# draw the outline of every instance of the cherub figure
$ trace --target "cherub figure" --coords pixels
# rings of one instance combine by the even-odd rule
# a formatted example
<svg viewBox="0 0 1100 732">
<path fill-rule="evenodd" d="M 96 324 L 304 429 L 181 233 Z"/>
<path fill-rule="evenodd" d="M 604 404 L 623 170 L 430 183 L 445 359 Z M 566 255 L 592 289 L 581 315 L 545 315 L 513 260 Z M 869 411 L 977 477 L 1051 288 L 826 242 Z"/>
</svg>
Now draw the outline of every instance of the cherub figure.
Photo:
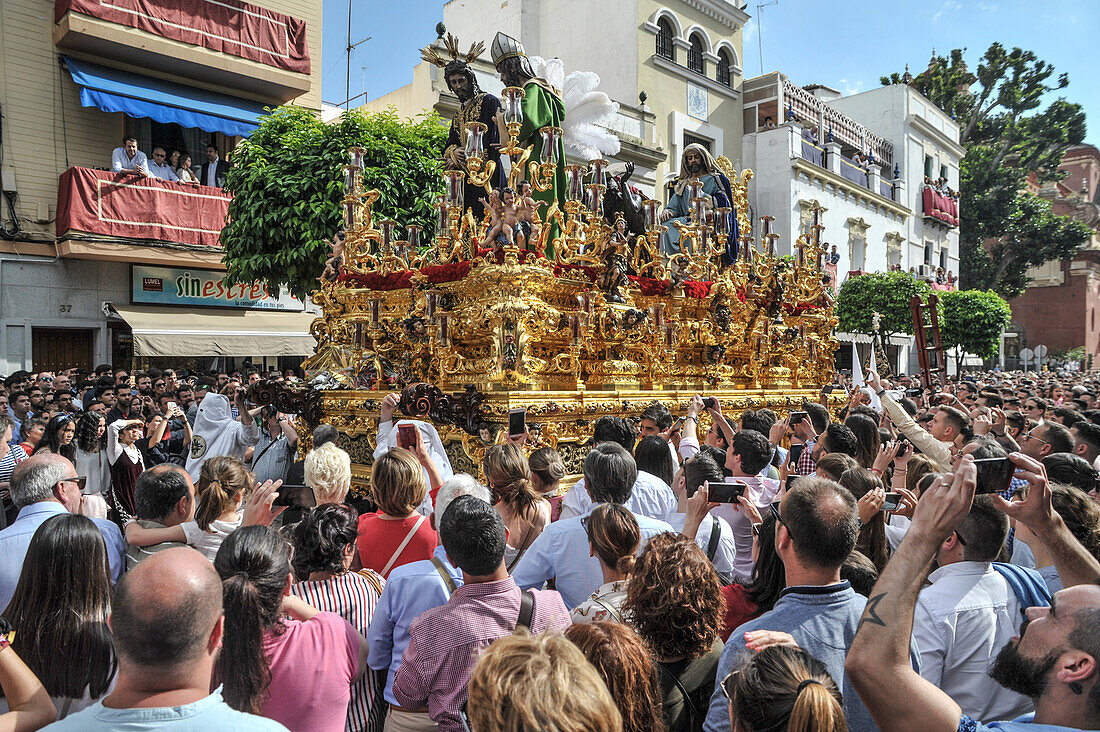
<svg viewBox="0 0 1100 732">
<path fill-rule="evenodd" d="M 325 261 L 325 268 L 322 275 L 317 281 L 324 281 L 333 282 L 340 276 L 343 265 L 345 246 L 345 236 L 343 232 L 338 232 L 331 241 L 332 255 Z"/>
<path fill-rule="evenodd" d="M 534 251 L 534 243 L 539 241 L 541 230 L 541 220 L 537 209 L 546 203 L 535 201 L 532 196 L 532 185 L 528 180 L 520 183 L 517 205 L 517 215 L 520 227 L 525 230 L 522 234 L 523 242 L 527 249 Z"/>
<path fill-rule="evenodd" d="M 499 248 L 500 243 L 515 247 L 517 236 L 523 237 L 515 203 L 515 191 L 509 187 L 492 191 L 488 201 L 481 200 L 490 213 L 490 227 L 482 243 L 483 247 L 493 243 L 495 248 Z"/>
</svg>

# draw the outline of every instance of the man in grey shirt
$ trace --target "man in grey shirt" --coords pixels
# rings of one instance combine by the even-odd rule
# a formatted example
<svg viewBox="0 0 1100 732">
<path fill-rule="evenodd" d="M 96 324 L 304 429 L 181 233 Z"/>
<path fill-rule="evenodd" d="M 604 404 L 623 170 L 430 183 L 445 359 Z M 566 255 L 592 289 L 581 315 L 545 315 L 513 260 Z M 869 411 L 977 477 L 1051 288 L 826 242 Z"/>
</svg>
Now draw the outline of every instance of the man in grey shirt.
<svg viewBox="0 0 1100 732">
<path fill-rule="evenodd" d="M 262 408 L 259 421 L 261 425 L 259 441 L 254 445 L 251 461 L 251 469 L 257 482 L 285 480 L 297 446 L 297 432 L 293 424 L 286 416 L 270 405 Z"/>
<path fill-rule="evenodd" d="M 143 528 L 167 528 L 192 520 L 196 509 L 195 488 L 189 474 L 177 465 L 166 463 L 149 468 L 140 475 L 135 486 L 135 509 L 137 522 Z M 163 550 L 175 547 L 185 547 L 186 543 L 170 541 L 143 547 L 131 545 L 127 548 L 126 566 L 129 571 L 140 562 Z"/>
</svg>

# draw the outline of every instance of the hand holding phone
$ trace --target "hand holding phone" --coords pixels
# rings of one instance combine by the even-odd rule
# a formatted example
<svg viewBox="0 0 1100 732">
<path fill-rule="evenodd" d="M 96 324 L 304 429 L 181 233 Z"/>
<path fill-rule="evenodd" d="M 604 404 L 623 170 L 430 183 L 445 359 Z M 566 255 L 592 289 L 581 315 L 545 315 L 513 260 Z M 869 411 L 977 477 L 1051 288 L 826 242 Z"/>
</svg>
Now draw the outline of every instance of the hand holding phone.
<svg viewBox="0 0 1100 732">
<path fill-rule="evenodd" d="M 417 429 L 414 425 L 406 423 L 398 424 L 398 432 L 397 441 L 398 447 L 405 449 L 410 449 L 416 444 L 416 436 Z"/>
<path fill-rule="evenodd" d="M 885 495 L 885 500 L 880 510 L 884 512 L 893 512 L 897 510 L 903 499 L 902 495 L 900 493 L 892 492 L 887 492 Z"/>
<path fill-rule="evenodd" d="M 710 502 L 737 504 L 738 500 L 748 489 L 748 485 L 745 482 L 729 479 L 719 483 L 707 483 L 708 491 L 708 498 Z"/>
<path fill-rule="evenodd" d="M 526 408 L 521 407 L 519 408 L 514 408 L 509 411 L 509 431 L 508 433 L 510 437 L 517 437 L 527 432 L 525 416 L 526 416 Z"/>
<path fill-rule="evenodd" d="M 995 458 L 982 458 L 973 460 L 977 469 L 977 483 L 976 494 L 983 494 L 1002 493 L 1010 489 L 1015 467 L 1008 457 L 997 457 Z"/>
</svg>

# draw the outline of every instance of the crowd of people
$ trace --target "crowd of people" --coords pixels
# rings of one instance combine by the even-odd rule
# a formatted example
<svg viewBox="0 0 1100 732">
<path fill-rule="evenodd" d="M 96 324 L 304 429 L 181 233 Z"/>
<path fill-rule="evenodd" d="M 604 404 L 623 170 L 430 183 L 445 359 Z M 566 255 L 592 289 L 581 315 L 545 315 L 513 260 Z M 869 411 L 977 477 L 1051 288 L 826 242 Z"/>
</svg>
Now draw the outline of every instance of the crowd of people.
<svg viewBox="0 0 1100 732">
<path fill-rule="evenodd" d="M 248 403 L 249 383 L 294 376 L 254 372 L 199 375 L 156 369 L 134 373 L 104 368 L 91 375 L 16 372 L 4 380 L 0 471 L 9 523 L 0 532 L 0 724 L 19 729 L 470 730 L 656 732 L 748 730 L 1045 730 L 1100 729 L 1100 381 L 1083 374 L 982 374 L 927 390 L 905 375 L 848 390 L 843 378 L 821 396 L 844 389 L 849 401 L 838 411 L 808 400 L 782 418 L 766 408 L 726 415 L 719 401 L 697 394 L 680 416 L 656 401 L 633 419 L 599 416 L 577 482 L 570 484 L 561 454 L 525 433 L 492 435 L 478 477 L 455 472 L 432 424 L 399 415 L 396 394 L 382 399 L 368 502 L 351 496 L 351 460 L 329 424 L 315 427 L 305 459 L 298 461 L 296 417 Z"/>
<path fill-rule="evenodd" d="M 169 153 L 163 145 L 155 145 L 152 149 L 152 159 L 139 149 L 136 138 L 128 136 L 123 139 L 123 145 L 113 150 L 111 170 L 117 173 L 156 178 L 162 180 L 197 186 L 201 185 L 223 188 L 229 164 L 220 158 L 220 151 L 217 145 L 210 143 L 205 147 L 205 161 L 198 165 L 192 165 L 192 157 L 187 151 L 174 149 Z"/>
</svg>

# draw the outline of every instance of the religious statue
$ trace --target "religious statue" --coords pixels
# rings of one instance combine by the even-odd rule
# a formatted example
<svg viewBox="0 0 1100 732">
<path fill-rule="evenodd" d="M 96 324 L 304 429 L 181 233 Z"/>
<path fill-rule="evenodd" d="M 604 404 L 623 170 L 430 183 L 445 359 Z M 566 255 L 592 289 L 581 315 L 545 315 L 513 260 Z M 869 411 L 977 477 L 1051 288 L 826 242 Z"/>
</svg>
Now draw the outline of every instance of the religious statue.
<svg viewBox="0 0 1100 732">
<path fill-rule="evenodd" d="M 673 223 L 677 221 L 686 223 L 690 220 L 691 206 L 691 183 L 698 182 L 702 184 L 702 192 L 710 197 L 714 208 L 723 207 L 731 208 L 729 227 L 730 234 L 726 246 L 727 263 L 735 262 L 739 232 L 736 211 L 733 205 L 733 198 L 729 180 L 720 171 L 714 158 L 706 148 L 696 143 L 685 146 L 681 159 L 680 171 L 672 186 L 672 192 L 660 219 L 668 228 L 661 236 L 662 251 L 669 256 L 681 253 L 679 232 Z"/>
<path fill-rule="evenodd" d="M 600 257 L 603 263 L 603 270 L 599 277 L 597 285 L 605 294 L 606 302 L 623 303 L 624 299 L 618 288 L 627 284 L 627 275 L 629 266 L 627 254 L 628 250 L 629 235 L 625 218 L 621 214 L 616 218 L 613 231 L 604 243 L 600 253 Z"/>
<path fill-rule="evenodd" d="M 430 46 L 421 50 L 423 59 L 444 69 L 444 77 L 449 89 L 459 98 L 460 109 L 451 122 L 444 152 L 444 165 L 446 169 L 468 172 L 465 150 L 468 124 L 478 122 L 486 126 L 483 143 L 486 163 L 491 160 L 495 166 L 495 171 L 488 184 L 491 189 L 504 186 L 504 178 L 500 163 L 500 135 L 496 117 L 501 108 L 501 102 L 497 97 L 481 90 L 469 63 L 478 57 L 484 49 L 484 43 L 475 43 L 465 55 L 459 54 L 457 38 L 448 33 L 444 43 L 452 60 L 447 60 L 441 56 Z M 486 194 L 484 186 L 472 185 L 467 179 L 464 195 L 466 206 L 472 210 L 479 221 L 485 211 L 480 199 Z"/>
<path fill-rule="evenodd" d="M 498 31 L 491 48 L 492 60 L 505 86 L 523 88 L 525 93 L 522 103 L 523 120 L 517 143 L 520 147 L 532 146 L 531 161 L 541 160 L 542 140 L 540 129 L 547 126 L 562 128 L 565 117 L 565 106 L 560 93 L 543 79 L 535 77 L 523 46 L 515 39 Z M 546 203 L 548 207 L 556 201 L 561 205 L 565 200 L 565 158 L 564 145 L 559 137 L 557 163 L 552 186 L 546 191 L 533 191 L 531 198 Z M 547 243 L 546 251 L 547 257 L 554 257 L 552 240 L 560 234 L 557 225 L 550 221 L 542 228 L 550 230 L 545 235 Z"/>
</svg>

